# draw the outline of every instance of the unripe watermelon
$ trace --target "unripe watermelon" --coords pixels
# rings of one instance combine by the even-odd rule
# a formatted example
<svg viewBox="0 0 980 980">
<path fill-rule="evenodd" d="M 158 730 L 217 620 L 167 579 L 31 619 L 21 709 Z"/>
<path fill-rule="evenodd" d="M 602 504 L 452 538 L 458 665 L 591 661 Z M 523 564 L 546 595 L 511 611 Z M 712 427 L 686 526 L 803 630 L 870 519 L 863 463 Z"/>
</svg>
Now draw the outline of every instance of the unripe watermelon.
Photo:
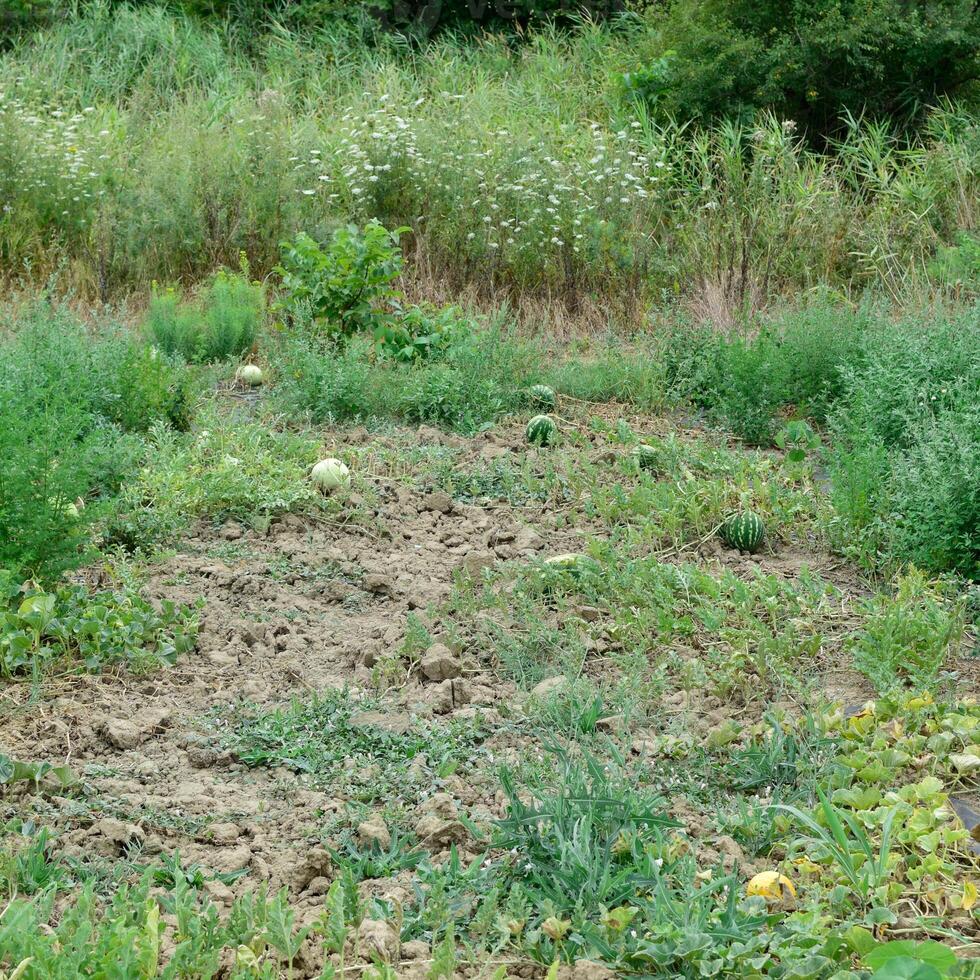
<svg viewBox="0 0 980 980">
<path fill-rule="evenodd" d="M 731 515 L 723 523 L 720 530 L 720 535 L 724 543 L 730 547 L 742 551 L 755 552 L 761 544 L 765 533 L 763 522 L 758 515 L 750 511 L 743 511 Z"/>
<path fill-rule="evenodd" d="M 641 469 L 651 470 L 659 468 L 661 460 L 661 454 L 655 447 L 647 444 L 639 444 L 633 449 L 632 454 Z"/>
<path fill-rule="evenodd" d="M 556 396 L 554 390 L 547 386 L 542 384 L 536 384 L 530 388 L 529 393 L 531 402 L 547 410 L 554 409 L 556 402 Z"/>
<path fill-rule="evenodd" d="M 592 557 L 579 553 L 568 553 L 551 557 L 545 560 L 545 564 L 553 568 L 575 574 L 581 574 L 582 572 L 598 570 L 598 564 Z"/>
<path fill-rule="evenodd" d="M 537 579 L 539 584 L 545 591 L 549 591 L 565 579 L 579 580 L 588 575 L 597 575 L 600 570 L 599 564 L 592 558 L 586 555 L 578 553 L 569 553 L 554 556 L 545 560 L 543 568 L 537 570 Z"/>
<path fill-rule="evenodd" d="M 526 437 L 529 442 L 536 445 L 545 446 L 554 442 L 557 435 L 557 427 L 553 419 L 547 415 L 537 415 L 530 420 L 526 429 Z"/>
</svg>

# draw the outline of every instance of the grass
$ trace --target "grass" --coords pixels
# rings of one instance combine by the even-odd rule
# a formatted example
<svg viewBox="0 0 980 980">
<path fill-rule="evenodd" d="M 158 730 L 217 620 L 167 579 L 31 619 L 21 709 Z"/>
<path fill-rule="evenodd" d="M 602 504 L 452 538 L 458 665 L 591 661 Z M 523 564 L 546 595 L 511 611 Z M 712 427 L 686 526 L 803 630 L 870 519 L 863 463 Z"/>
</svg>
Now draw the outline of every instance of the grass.
<svg viewBox="0 0 980 980">
<path fill-rule="evenodd" d="M 369 701 L 356 702 L 346 691 L 336 691 L 293 703 L 290 707 L 269 713 L 242 711 L 227 724 L 228 731 L 219 732 L 223 747 L 231 749 L 246 766 L 283 766 L 310 779 L 317 786 L 341 787 L 354 798 L 367 803 L 414 799 L 431 780 L 444 779 L 458 771 L 467 772 L 480 758 L 480 744 L 486 736 L 478 723 L 442 722 L 416 723 L 403 732 L 389 730 L 384 723 L 360 719 L 358 715 L 379 713 L 390 716 L 396 713 L 393 707 Z M 351 759 L 358 763 L 355 771 L 350 768 Z"/>
<path fill-rule="evenodd" d="M 539 355 L 533 346 L 518 338 L 509 327 L 499 322 L 484 329 L 472 324 L 471 331 L 439 358 L 413 365 L 390 362 L 370 362 L 363 339 L 341 350 L 325 348 L 315 340 L 297 331 L 286 336 L 274 349 L 271 360 L 279 380 L 275 403 L 285 415 L 319 424 L 365 422 L 374 425 L 383 418 L 415 424 L 421 423 L 471 433 L 528 404 L 527 388 L 538 378 Z"/>
<path fill-rule="evenodd" d="M 158 347 L 170 355 L 178 354 L 187 361 L 204 363 L 225 360 L 245 354 L 253 346 L 262 323 L 264 312 L 264 295 L 260 284 L 247 281 L 247 263 L 241 275 L 230 274 L 222 270 L 218 272 L 196 303 L 181 302 L 173 289 L 154 292 L 147 315 L 147 328 Z"/>
<path fill-rule="evenodd" d="M 309 471 L 321 455 L 319 444 L 311 435 L 274 428 L 267 424 L 234 417 L 213 408 L 202 410 L 193 429 L 185 435 L 160 426 L 149 434 L 144 450 L 147 463 L 121 493 L 106 531 L 109 542 L 133 550 L 151 551 L 171 542 L 195 520 L 206 519 L 218 524 L 231 519 L 267 526 L 271 518 L 286 511 L 335 512 L 342 506 L 337 498 L 328 500 L 319 495 L 309 478 Z"/>
<path fill-rule="evenodd" d="M 337 27 L 292 34 L 286 28 L 253 39 L 246 56 L 223 30 L 150 5 L 121 10 L 94 3 L 84 14 L 3 56 L 3 155 L 10 163 L 5 194 L 14 215 L 0 227 L 0 249 L 5 267 L 41 280 L 68 258 L 72 283 L 103 299 L 149 284 L 204 279 L 219 266 L 237 267 L 242 250 L 260 278 L 277 264 L 280 242 L 306 230 L 323 240 L 339 225 L 377 218 L 389 227 L 408 226 L 427 281 L 521 301 L 532 294 L 600 322 L 641 320 L 647 302 L 680 293 L 729 321 L 761 299 L 828 286 L 857 293 L 871 283 L 896 295 L 957 287 L 933 260 L 971 226 L 976 189 L 975 120 L 968 105 L 939 108 L 910 146 L 879 124 L 854 123 L 829 155 L 814 152 L 775 118 L 697 129 L 652 119 L 639 103 L 623 97 L 621 79 L 657 28 L 636 23 L 620 32 L 589 24 L 574 32 L 541 29 L 529 45 L 513 49 L 502 35 L 470 46 L 447 34 L 418 57 L 384 36 L 367 46 L 360 34 Z M 21 78 L 44 80 L 29 89 Z"/>
</svg>

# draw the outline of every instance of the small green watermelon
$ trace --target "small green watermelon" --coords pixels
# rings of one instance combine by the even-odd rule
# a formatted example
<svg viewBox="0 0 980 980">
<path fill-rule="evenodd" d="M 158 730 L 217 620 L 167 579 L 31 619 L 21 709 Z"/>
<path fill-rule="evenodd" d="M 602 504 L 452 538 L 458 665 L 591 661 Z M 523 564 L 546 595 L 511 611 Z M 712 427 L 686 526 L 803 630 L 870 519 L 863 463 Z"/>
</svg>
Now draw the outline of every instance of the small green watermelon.
<svg viewBox="0 0 980 980">
<path fill-rule="evenodd" d="M 551 557 L 545 560 L 545 564 L 550 568 L 561 572 L 565 572 L 575 577 L 585 573 L 598 572 L 599 566 L 595 559 L 580 553 L 568 553 Z"/>
<path fill-rule="evenodd" d="M 595 560 L 586 555 L 578 553 L 570 553 L 557 555 L 546 559 L 542 567 L 534 567 L 533 576 L 538 586 L 546 593 L 550 593 L 556 588 L 568 588 L 573 582 L 579 583 L 585 578 L 594 577 L 600 573 L 600 566 Z"/>
<path fill-rule="evenodd" d="M 526 429 L 526 437 L 528 442 L 536 445 L 545 446 L 555 442 L 558 430 L 554 421 L 549 415 L 537 415 L 528 422 Z"/>
<path fill-rule="evenodd" d="M 633 449 L 632 454 L 641 469 L 652 470 L 659 468 L 661 461 L 661 453 L 653 446 L 646 444 L 639 444 Z"/>
<path fill-rule="evenodd" d="M 752 511 L 743 511 L 731 515 L 723 523 L 720 530 L 720 535 L 724 543 L 730 547 L 741 551 L 754 552 L 759 548 L 764 537 L 765 530 L 761 518 Z"/>
<path fill-rule="evenodd" d="M 546 410 L 552 410 L 556 404 L 556 395 L 553 389 L 543 384 L 536 384 L 529 389 L 529 395 L 531 403 L 540 407 Z"/>
</svg>

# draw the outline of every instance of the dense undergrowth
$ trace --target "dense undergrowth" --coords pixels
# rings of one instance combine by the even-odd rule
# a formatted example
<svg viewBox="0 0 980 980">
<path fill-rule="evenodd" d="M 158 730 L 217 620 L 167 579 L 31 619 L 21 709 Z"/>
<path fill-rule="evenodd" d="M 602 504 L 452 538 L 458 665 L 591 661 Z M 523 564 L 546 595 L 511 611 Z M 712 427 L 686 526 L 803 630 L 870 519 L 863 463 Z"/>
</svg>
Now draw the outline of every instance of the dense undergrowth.
<svg viewBox="0 0 980 980">
<path fill-rule="evenodd" d="M 451 35 L 430 42 L 423 56 L 383 36 L 373 47 L 339 26 L 256 38 L 246 57 L 219 28 L 153 7 L 95 6 L 82 16 L 6 53 L 0 62 L 0 159 L 4 160 L 0 258 L 8 276 L 36 281 L 57 271 L 63 283 L 103 300 L 160 282 L 201 280 L 221 264 L 236 267 L 242 250 L 260 277 L 277 263 L 279 241 L 304 230 L 321 239 L 338 225 L 372 218 L 413 229 L 407 244 L 424 289 L 471 287 L 484 296 L 559 300 L 573 312 L 612 304 L 616 317 L 635 325 L 648 301 L 679 293 L 728 319 L 775 296 L 825 285 L 850 294 L 871 285 L 900 296 L 924 290 L 976 288 L 976 121 L 967 106 L 949 103 L 933 112 L 915 136 L 891 132 L 887 122 L 851 121 L 829 153 L 812 150 L 783 116 L 716 122 L 704 129 L 671 120 L 623 92 L 623 74 L 634 70 L 652 28 L 541 30 L 516 47 L 505 35 L 465 44 Z"/>
</svg>

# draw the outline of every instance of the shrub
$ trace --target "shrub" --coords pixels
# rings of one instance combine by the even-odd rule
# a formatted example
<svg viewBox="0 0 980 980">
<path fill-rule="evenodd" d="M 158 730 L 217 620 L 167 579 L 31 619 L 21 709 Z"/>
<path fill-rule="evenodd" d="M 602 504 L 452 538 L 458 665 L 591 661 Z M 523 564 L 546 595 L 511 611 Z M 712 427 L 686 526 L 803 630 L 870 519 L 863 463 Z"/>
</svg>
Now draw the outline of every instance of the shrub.
<svg viewBox="0 0 980 980">
<path fill-rule="evenodd" d="M 142 446 L 136 435 L 157 422 L 179 425 L 186 423 L 192 391 L 185 371 L 162 355 L 155 356 L 134 338 L 105 326 L 91 335 L 63 310 L 37 305 L 13 326 L 13 333 L 0 346 L 6 368 L 0 382 L 0 565 L 20 577 L 31 575 L 45 581 L 82 562 L 91 552 L 90 526 L 138 464 Z M 78 497 L 90 506 L 76 507 Z"/>
<path fill-rule="evenodd" d="M 760 326 L 755 334 L 726 337 L 705 328 L 676 327 L 666 334 L 663 342 L 667 379 L 677 393 L 698 403 L 714 418 L 752 445 L 770 445 L 778 428 L 778 415 L 797 413 L 822 422 L 842 390 L 844 367 L 857 365 L 862 360 L 863 340 L 871 322 L 869 311 L 853 311 L 844 306 L 816 305 L 783 315 Z"/>
<path fill-rule="evenodd" d="M 472 325 L 460 309 L 449 307 L 439 310 L 427 305 L 409 307 L 384 322 L 375 332 L 377 348 L 381 354 L 401 362 L 408 363 L 440 356 L 472 330 Z"/>
<path fill-rule="evenodd" d="M 272 355 L 279 381 L 276 392 L 279 408 L 288 416 L 319 424 L 388 418 L 416 423 L 426 423 L 470 433 L 523 406 L 527 387 L 540 373 L 539 354 L 535 346 L 518 339 L 498 324 L 461 336 L 457 343 L 448 346 L 439 359 L 409 363 L 370 360 L 371 346 L 363 339 L 338 350 L 294 330 L 285 335 Z"/>
<path fill-rule="evenodd" d="M 248 281 L 246 266 L 240 275 L 219 271 L 197 301 L 192 303 L 182 302 L 173 289 L 155 293 L 151 301 L 146 324 L 157 345 L 168 354 L 178 354 L 189 362 L 204 363 L 225 360 L 242 355 L 253 346 L 264 312 L 264 295 L 261 285 Z"/>
<path fill-rule="evenodd" d="M 980 20 L 973 0 L 940 0 L 931 4 L 908 4 L 898 0 L 814 0 L 810 2 L 775 0 L 682 0 L 671 7 L 661 29 L 668 63 L 657 79 L 662 104 L 684 121 L 734 115 L 748 117 L 764 106 L 818 134 L 827 135 L 841 128 L 844 113 L 911 120 L 946 93 L 954 93 L 976 77 L 976 53 L 980 46 Z"/>
<path fill-rule="evenodd" d="M 381 323 L 391 303 L 397 296 L 392 284 L 402 272 L 402 258 L 398 241 L 405 228 L 389 231 L 376 221 L 370 221 L 362 230 L 353 225 L 336 229 L 326 249 L 321 248 L 308 234 L 300 233 L 292 243 L 283 243 L 281 264 L 276 269 L 281 278 L 284 296 L 278 307 L 290 324 L 307 324 L 316 335 L 344 341 L 355 333 L 373 329 Z"/>
<path fill-rule="evenodd" d="M 864 360 L 845 370 L 843 391 L 831 418 L 833 444 L 829 459 L 835 504 L 868 561 L 911 562 L 932 571 L 954 570 L 971 577 L 980 578 L 980 409 L 976 403 L 980 383 L 980 329 L 975 308 L 960 315 L 924 322 L 911 321 L 869 333 Z"/>
</svg>

